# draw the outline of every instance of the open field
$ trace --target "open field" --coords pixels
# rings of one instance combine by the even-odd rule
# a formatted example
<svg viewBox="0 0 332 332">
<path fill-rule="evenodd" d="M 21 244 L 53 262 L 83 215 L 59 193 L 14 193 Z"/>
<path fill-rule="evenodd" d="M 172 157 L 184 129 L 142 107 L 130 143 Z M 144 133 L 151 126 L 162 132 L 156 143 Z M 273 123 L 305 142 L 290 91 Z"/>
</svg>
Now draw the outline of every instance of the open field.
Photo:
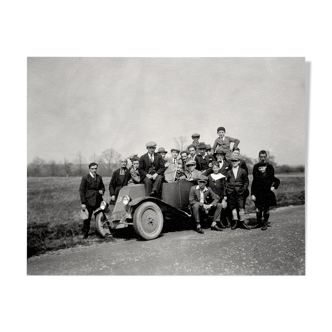
<svg viewBox="0 0 332 332">
<path fill-rule="evenodd" d="M 54 249 L 69 247 L 76 244 L 83 243 L 77 236 L 80 232 L 81 225 L 79 219 L 80 204 L 79 189 L 81 178 L 77 177 L 62 178 L 56 177 L 44 178 L 28 178 L 27 185 L 27 205 L 28 239 L 28 257 L 38 253 Z M 281 180 L 281 184 L 276 193 L 278 206 L 297 205 L 301 205 L 305 203 L 305 176 L 294 176 L 277 174 L 277 177 Z M 106 190 L 103 200 L 110 201 L 108 187 L 111 177 L 103 178 Z M 250 213 L 254 211 L 254 205 L 249 198 L 246 204 L 246 213 Z M 93 232 L 95 222 L 91 221 L 91 229 Z M 251 186 L 252 176 L 249 176 Z M 96 237 L 96 241 L 101 240 Z"/>
</svg>

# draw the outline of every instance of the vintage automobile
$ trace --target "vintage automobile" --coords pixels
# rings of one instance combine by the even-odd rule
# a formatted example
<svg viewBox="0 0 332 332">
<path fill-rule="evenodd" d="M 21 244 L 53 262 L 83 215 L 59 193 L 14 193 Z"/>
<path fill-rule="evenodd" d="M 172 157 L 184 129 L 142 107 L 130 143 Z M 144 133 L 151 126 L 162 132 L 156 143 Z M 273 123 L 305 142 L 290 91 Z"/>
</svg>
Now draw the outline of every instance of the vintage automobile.
<svg viewBox="0 0 332 332">
<path fill-rule="evenodd" d="M 96 228 L 99 234 L 103 237 L 110 233 L 110 229 L 115 229 L 124 228 L 129 226 L 133 226 L 136 232 L 143 238 L 147 240 L 151 240 L 157 238 L 162 231 L 164 223 L 164 215 L 172 213 L 189 219 L 191 216 L 189 204 L 189 192 L 193 182 L 184 180 L 168 183 L 163 183 L 162 190 L 161 199 L 155 197 L 145 196 L 145 189 L 143 184 L 132 185 L 123 187 L 120 191 L 113 211 L 108 216 L 108 204 L 103 201 L 100 207 L 95 211 L 96 223 Z"/>
</svg>

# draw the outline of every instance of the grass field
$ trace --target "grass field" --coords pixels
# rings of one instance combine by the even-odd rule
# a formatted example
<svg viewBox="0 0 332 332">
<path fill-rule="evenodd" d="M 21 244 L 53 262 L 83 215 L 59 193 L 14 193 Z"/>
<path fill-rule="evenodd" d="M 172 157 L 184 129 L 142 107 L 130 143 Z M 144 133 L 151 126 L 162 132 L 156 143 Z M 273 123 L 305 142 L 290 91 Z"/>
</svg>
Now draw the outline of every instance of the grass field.
<svg viewBox="0 0 332 332">
<path fill-rule="evenodd" d="M 28 178 L 27 185 L 27 205 L 28 239 L 28 257 L 38 253 L 50 250 L 69 247 L 80 243 L 85 244 L 76 236 L 80 234 L 81 223 L 79 219 L 80 204 L 79 189 L 81 178 L 77 177 L 61 178 L 56 178 L 52 177 L 48 178 Z M 297 205 L 305 204 L 305 179 L 302 174 L 294 176 L 277 174 L 277 176 L 281 181 L 280 187 L 276 192 L 277 202 L 278 206 Z M 103 178 L 106 190 L 103 200 L 110 201 L 108 187 L 111 177 Z M 246 213 L 250 213 L 254 211 L 254 205 L 249 198 L 246 204 Z M 94 228 L 94 223 L 92 220 L 91 225 L 92 232 Z M 249 176 L 251 186 L 252 177 Z"/>
</svg>

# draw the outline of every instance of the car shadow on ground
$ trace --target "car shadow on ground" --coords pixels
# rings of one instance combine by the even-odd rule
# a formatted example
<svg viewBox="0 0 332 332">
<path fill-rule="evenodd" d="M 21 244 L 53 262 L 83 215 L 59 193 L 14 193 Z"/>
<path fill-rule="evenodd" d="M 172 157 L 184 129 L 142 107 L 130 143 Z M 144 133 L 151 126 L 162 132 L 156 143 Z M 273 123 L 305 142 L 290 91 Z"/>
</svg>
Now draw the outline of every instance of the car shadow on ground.
<svg viewBox="0 0 332 332">
<path fill-rule="evenodd" d="M 158 236 L 161 237 L 168 233 L 189 230 L 195 230 L 196 228 L 195 222 L 193 218 L 185 218 L 182 216 L 172 215 L 168 215 L 164 217 L 164 223 L 162 233 Z M 129 227 L 112 231 L 112 237 L 115 239 L 121 239 L 127 241 L 135 239 L 138 241 L 146 241 L 136 233 L 134 227 L 130 226 Z M 210 229 L 213 218 L 214 217 L 210 216 L 200 223 L 203 229 Z M 246 218 L 247 222 L 251 229 L 254 229 L 258 227 L 257 222 L 255 218 Z M 244 228 L 239 223 L 238 228 Z M 223 224 L 226 226 L 226 223 Z"/>
</svg>

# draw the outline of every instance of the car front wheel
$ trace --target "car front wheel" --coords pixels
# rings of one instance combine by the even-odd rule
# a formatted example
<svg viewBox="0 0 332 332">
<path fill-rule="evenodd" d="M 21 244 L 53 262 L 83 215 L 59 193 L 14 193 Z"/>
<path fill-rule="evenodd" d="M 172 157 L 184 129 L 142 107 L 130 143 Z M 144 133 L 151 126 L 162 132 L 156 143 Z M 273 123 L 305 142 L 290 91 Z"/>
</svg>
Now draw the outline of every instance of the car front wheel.
<svg viewBox="0 0 332 332">
<path fill-rule="evenodd" d="M 157 238 L 161 232 L 163 227 L 163 215 L 161 210 L 158 205 L 152 202 L 144 202 L 136 208 L 133 218 L 133 224 L 136 232 L 142 237 L 147 240 L 151 240 Z"/>
</svg>

